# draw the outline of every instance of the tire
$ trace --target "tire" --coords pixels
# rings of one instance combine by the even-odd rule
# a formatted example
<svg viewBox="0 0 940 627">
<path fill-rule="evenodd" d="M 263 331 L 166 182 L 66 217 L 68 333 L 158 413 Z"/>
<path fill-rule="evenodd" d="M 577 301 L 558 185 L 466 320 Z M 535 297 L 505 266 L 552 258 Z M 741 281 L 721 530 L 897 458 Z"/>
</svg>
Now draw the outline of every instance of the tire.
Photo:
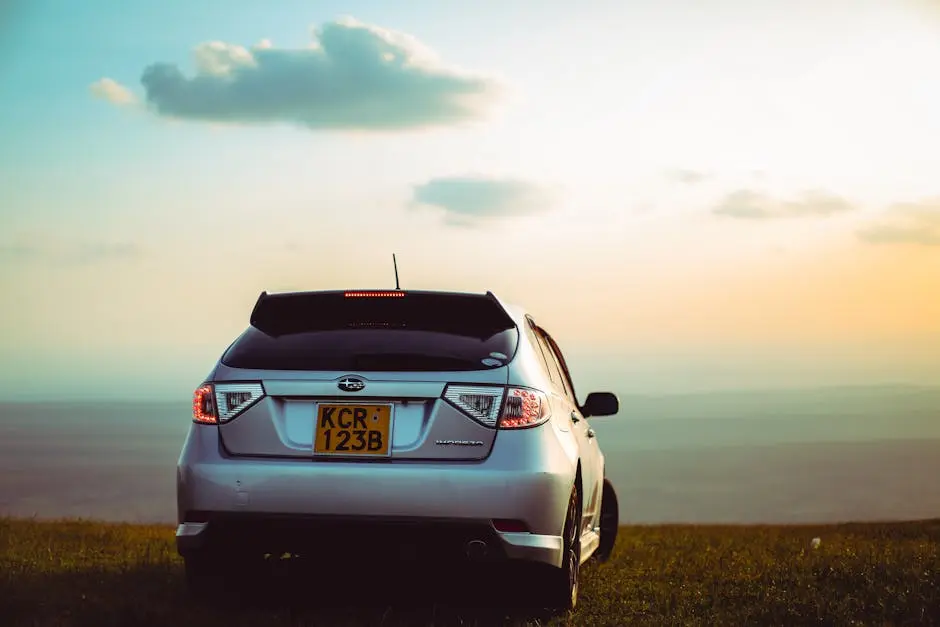
<svg viewBox="0 0 940 627">
<path fill-rule="evenodd" d="M 610 559 L 614 549 L 619 528 L 619 505 L 615 489 L 609 480 L 605 479 L 603 484 L 600 521 L 600 541 L 598 549 L 595 555 L 600 562 L 605 562 Z"/>
<path fill-rule="evenodd" d="M 548 606 L 554 610 L 567 611 L 576 608 L 580 581 L 581 541 L 580 535 L 581 521 L 581 502 L 579 488 L 576 484 L 572 491 L 569 500 L 563 534 L 564 542 L 563 547 L 562 566 L 550 574 L 547 588 L 548 596 Z"/>
</svg>

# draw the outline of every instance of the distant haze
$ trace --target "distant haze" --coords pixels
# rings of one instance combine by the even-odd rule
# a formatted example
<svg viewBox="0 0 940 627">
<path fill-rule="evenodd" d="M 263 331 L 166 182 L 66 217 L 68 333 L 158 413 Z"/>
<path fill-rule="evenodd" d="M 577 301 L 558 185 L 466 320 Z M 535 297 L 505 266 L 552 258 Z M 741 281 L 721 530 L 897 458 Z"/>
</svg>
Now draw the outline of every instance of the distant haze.
<svg viewBox="0 0 940 627">
<path fill-rule="evenodd" d="M 835 386 L 932 385 L 940 380 L 940 352 L 933 353 L 930 346 L 900 354 L 887 350 L 881 360 L 866 359 L 864 347 L 825 349 L 825 345 L 808 348 L 801 347 L 766 349 L 761 353 L 719 347 L 696 354 L 677 350 L 603 349 L 591 346 L 568 345 L 559 337 L 575 382 L 576 392 L 582 401 L 590 391 L 612 391 L 621 395 L 669 395 L 704 392 L 745 391 L 765 392 L 803 390 Z M 89 349 L 89 353 L 62 352 L 56 356 L 27 355 L 8 364 L 8 370 L 0 381 L 0 399 L 26 401 L 100 399 L 117 399 L 131 401 L 188 401 L 194 389 L 203 381 L 228 343 L 220 342 L 214 346 L 199 347 L 183 354 L 170 354 L 161 346 L 138 352 L 116 349 L 110 356 L 100 356 Z"/>
<path fill-rule="evenodd" d="M 624 396 L 619 416 L 589 419 L 607 458 L 608 475 L 618 489 L 623 522 L 820 522 L 940 517 L 940 399 L 940 388 L 872 387 L 779 392 L 693 394 L 677 396 Z M 151 403 L 137 402 L 0 404 L 0 515 L 52 517 L 78 516 L 116 520 L 175 520 L 175 463 L 191 420 L 189 402 Z"/>
</svg>

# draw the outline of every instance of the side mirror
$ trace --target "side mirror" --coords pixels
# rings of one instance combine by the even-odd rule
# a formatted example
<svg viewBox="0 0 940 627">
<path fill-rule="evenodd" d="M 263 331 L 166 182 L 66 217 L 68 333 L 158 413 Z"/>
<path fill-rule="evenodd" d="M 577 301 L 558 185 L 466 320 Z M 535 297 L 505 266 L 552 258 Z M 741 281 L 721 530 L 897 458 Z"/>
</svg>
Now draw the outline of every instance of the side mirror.
<svg viewBox="0 0 940 627">
<path fill-rule="evenodd" d="M 619 400 L 615 394 L 608 392 L 592 392 L 587 397 L 583 405 L 580 410 L 584 417 L 613 415 L 619 412 Z"/>
</svg>

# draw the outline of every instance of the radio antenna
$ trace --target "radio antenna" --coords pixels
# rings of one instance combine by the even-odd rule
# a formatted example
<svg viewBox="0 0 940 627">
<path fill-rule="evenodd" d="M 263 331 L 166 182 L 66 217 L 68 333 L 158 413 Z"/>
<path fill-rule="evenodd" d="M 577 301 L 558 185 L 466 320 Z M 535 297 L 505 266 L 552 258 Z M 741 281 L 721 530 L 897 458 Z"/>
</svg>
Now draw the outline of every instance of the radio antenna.
<svg viewBox="0 0 940 627">
<path fill-rule="evenodd" d="M 393 264 L 394 266 L 396 290 L 400 290 L 398 273 L 396 256 L 393 252 Z"/>
</svg>

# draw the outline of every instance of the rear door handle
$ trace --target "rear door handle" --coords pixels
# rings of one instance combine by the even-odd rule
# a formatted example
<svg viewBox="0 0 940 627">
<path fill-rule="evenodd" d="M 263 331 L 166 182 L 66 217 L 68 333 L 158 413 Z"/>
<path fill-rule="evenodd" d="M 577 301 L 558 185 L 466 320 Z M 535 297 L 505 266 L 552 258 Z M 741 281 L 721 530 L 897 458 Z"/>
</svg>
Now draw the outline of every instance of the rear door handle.
<svg viewBox="0 0 940 627">
<path fill-rule="evenodd" d="M 596 435 L 594 430 L 590 428 L 589 428 L 587 432 L 587 437 L 590 438 L 594 438 L 595 436 Z"/>
<path fill-rule="evenodd" d="M 573 410 L 570 415 L 573 423 L 576 423 L 580 421 L 580 417 L 579 417 L 577 412 Z"/>
</svg>

